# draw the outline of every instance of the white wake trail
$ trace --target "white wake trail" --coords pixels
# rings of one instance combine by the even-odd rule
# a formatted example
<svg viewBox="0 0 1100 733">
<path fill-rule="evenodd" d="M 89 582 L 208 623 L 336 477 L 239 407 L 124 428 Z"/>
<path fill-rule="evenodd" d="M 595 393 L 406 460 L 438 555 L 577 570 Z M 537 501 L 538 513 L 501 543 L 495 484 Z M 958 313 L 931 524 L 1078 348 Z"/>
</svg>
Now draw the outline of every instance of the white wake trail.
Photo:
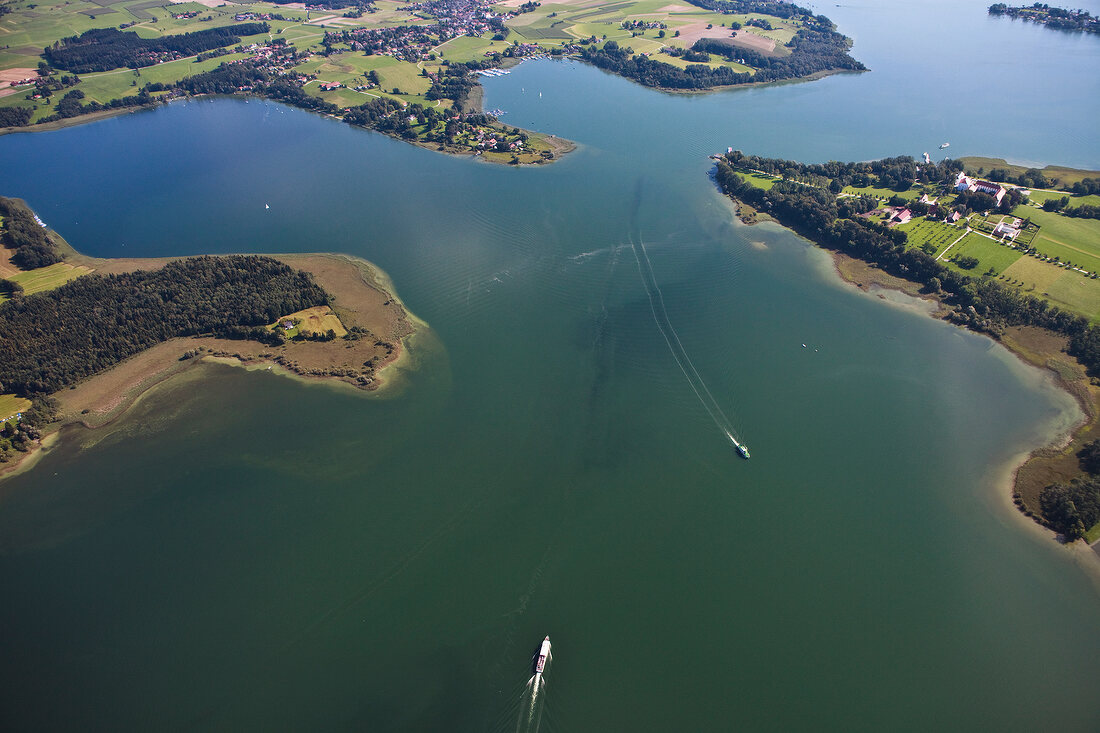
<svg viewBox="0 0 1100 733">
<path fill-rule="evenodd" d="M 669 318 L 663 299 L 663 294 L 658 284 L 645 246 L 641 239 L 636 243 L 631 237 L 630 245 L 638 265 L 640 277 L 646 290 L 654 320 L 677 364 L 695 395 L 716 426 L 736 445 L 741 445 L 731 421 L 725 413 L 693 363 Z"/>
</svg>

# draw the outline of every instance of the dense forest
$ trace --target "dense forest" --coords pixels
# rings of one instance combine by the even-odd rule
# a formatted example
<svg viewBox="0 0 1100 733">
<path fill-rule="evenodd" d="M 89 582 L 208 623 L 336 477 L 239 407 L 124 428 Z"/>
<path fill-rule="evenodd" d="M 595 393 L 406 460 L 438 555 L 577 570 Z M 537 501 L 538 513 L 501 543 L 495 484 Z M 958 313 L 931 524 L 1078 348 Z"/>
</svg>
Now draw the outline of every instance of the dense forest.
<svg viewBox="0 0 1100 733">
<path fill-rule="evenodd" d="M 43 54 L 50 66 L 78 73 L 107 71 L 122 67 L 137 68 L 149 66 L 163 61 L 186 57 L 239 42 L 241 37 L 269 32 L 270 26 L 266 23 L 243 23 L 235 25 L 148 39 L 140 37 L 134 32 L 108 28 L 88 30 L 80 35 L 66 38 L 45 49 Z"/>
<path fill-rule="evenodd" d="M 176 337 L 209 334 L 224 338 L 249 338 L 271 343 L 281 339 L 280 333 L 265 328 L 283 315 L 330 302 L 328 294 L 307 274 L 268 257 L 256 256 L 195 257 L 170 263 L 160 269 L 113 275 L 84 275 L 53 290 L 13 299 L 0 305 L 0 391 L 26 396 L 50 393 L 107 368 L 155 344 Z"/>
<path fill-rule="evenodd" d="M 0 127 L 20 127 L 28 125 L 32 116 L 32 112 L 30 108 L 24 107 L 0 107 Z"/>
<path fill-rule="evenodd" d="M 0 233 L 0 243 L 13 252 L 11 260 L 17 266 L 25 270 L 40 268 L 61 261 L 62 256 L 56 245 L 50 238 L 45 228 L 39 224 L 31 210 L 20 201 L 0 197 L 0 217 L 3 217 L 3 227 Z M 6 286 L 9 295 L 16 291 L 15 287 Z"/>
<path fill-rule="evenodd" d="M 704 89 L 717 86 L 772 82 L 809 76 L 816 73 L 839 70 L 859 71 L 866 70 L 865 65 L 849 56 L 848 39 L 833 30 L 828 18 L 798 30 L 791 42 L 790 55 L 774 57 L 731 44 L 721 39 L 699 39 L 684 58 L 703 60 L 716 53 L 729 61 L 742 61 L 756 69 L 755 73 L 736 71 L 726 66 L 712 67 L 702 64 L 691 64 L 684 69 L 641 55 L 634 55 L 632 49 L 620 46 L 616 41 L 608 41 L 602 48 L 590 47 L 581 50 L 581 58 L 601 68 L 621 75 L 647 86 L 674 89 Z"/>
</svg>

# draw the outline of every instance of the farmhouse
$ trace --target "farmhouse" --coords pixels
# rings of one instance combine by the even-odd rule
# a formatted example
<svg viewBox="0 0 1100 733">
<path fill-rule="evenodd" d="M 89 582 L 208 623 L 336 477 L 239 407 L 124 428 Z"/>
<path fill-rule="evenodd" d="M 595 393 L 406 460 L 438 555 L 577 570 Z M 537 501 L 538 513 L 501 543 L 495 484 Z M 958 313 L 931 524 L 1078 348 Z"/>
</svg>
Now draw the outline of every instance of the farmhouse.
<svg viewBox="0 0 1100 733">
<path fill-rule="evenodd" d="M 904 208 L 897 211 L 892 220 L 900 224 L 908 223 L 912 217 L 912 212 L 908 208 Z"/>
</svg>

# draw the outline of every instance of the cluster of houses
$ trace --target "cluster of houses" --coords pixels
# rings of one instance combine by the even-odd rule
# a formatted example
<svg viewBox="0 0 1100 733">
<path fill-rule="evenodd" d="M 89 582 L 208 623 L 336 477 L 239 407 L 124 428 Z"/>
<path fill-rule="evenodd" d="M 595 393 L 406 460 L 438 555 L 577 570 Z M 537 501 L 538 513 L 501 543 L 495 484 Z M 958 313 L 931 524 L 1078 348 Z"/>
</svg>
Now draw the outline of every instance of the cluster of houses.
<svg viewBox="0 0 1100 733">
<path fill-rule="evenodd" d="M 272 13 L 258 13 L 248 12 L 246 13 L 239 13 L 234 16 L 234 20 L 239 22 L 244 21 L 269 21 L 273 19 Z"/>
<path fill-rule="evenodd" d="M 391 56 L 399 60 L 414 63 L 427 59 L 436 46 L 459 36 L 480 37 L 486 33 L 503 30 L 505 20 L 515 17 L 515 13 L 495 14 L 490 0 L 432 0 L 405 6 L 407 11 L 435 17 L 436 23 L 430 24 L 368 29 L 364 28 L 325 34 L 325 44 L 344 42 L 353 50 L 374 54 Z"/>
<path fill-rule="evenodd" d="M 521 139 L 510 143 L 504 138 L 500 131 L 489 128 L 478 127 L 476 130 L 476 137 L 474 137 L 473 146 L 480 150 L 486 151 L 509 152 L 519 153 L 523 151 L 524 143 Z"/>
</svg>

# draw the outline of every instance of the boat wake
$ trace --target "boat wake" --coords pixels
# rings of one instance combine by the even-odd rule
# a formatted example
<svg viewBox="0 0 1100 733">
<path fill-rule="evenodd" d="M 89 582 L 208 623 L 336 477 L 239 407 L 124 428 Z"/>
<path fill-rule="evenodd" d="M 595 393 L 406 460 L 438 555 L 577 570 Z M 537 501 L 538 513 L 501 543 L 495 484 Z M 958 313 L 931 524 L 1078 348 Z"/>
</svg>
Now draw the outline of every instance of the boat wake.
<svg viewBox="0 0 1100 733">
<path fill-rule="evenodd" d="M 692 361 L 669 318 L 665 305 L 662 292 L 656 280 L 651 261 L 644 243 L 639 236 L 637 242 L 631 237 L 630 244 L 635 256 L 643 284 L 646 290 L 654 320 L 680 370 L 702 406 L 716 426 L 724 434 L 743 457 L 749 458 L 747 447 L 737 435 L 731 421 L 721 407 Z"/>
<path fill-rule="evenodd" d="M 515 729 L 516 733 L 537 733 L 541 724 L 542 714 L 544 706 L 540 704 L 543 697 L 539 694 L 545 690 L 546 683 L 541 674 L 535 674 L 528 682 L 523 706 L 521 705 Z"/>
<path fill-rule="evenodd" d="M 544 707 L 542 694 L 545 690 L 546 686 L 544 675 L 548 670 L 552 658 L 550 641 L 548 635 L 542 643 L 539 650 L 534 659 L 533 676 L 528 680 L 525 690 L 523 702 L 520 706 L 515 729 L 516 733 L 537 733 L 541 724 Z"/>
<path fill-rule="evenodd" d="M 742 457 L 749 458 L 749 451 L 738 435 L 732 422 L 723 410 L 692 361 L 668 315 L 662 292 L 659 286 L 637 222 L 637 214 L 641 201 L 642 181 L 638 180 L 632 215 L 632 230 L 638 231 L 638 236 L 630 235 L 629 242 L 637 263 L 640 276 L 648 297 L 653 318 L 680 370 L 702 406 L 716 426 L 728 439 Z"/>
</svg>

